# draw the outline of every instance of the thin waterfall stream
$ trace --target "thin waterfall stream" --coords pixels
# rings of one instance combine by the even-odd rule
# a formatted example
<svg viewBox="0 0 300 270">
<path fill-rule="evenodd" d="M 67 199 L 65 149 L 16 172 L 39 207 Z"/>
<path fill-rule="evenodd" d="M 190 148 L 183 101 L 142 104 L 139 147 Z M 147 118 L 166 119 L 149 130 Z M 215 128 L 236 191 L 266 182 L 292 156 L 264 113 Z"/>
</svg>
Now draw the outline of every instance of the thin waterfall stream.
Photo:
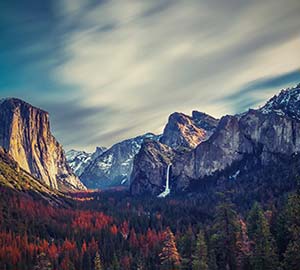
<svg viewBox="0 0 300 270">
<path fill-rule="evenodd" d="M 170 194 L 169 180 L 170 176 L 170 169 L 172 165 L 171 162 L 169 165 L 168 163 L 166 177 L 166 182 L 165 189 L 162 193 L 157 196 L 159 197 L 165 197 Z"/>
</svg>

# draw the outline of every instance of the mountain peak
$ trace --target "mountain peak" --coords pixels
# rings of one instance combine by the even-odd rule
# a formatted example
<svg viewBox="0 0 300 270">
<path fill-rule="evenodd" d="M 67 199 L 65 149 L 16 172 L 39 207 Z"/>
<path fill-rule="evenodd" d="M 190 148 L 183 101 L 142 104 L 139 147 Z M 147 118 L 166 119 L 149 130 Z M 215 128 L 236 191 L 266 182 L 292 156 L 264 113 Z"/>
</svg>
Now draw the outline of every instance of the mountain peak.
<svg viewBox="0 0 300 270">
<path fill-rule="evenodd" d="M 164 130 L 163 135 L 160 140 L 160 142 L 169 146 L 175 149 L 180 148 L 187 148 L 192 149 L 204 141 L 211 135 L 211 131 L 217 126 L 218 120 L 206 114 L 197 111 L 193 111 L 192 117 L 187 115 L 183 113 L 176 112 L 170 115 L 166 126 Z"/>
<path fill-rule="evenodd" d="M 13 97 L 8 97 L 0 99 L 0 106 L 9 106 L 9 107 L 14 109 L 15 108 L 24 106 L 22 107 L 26 108 L 32 108 L 40 112 L 48 115 L 48 112 L 32 105 L 29 103 L 21 99 Z"/>
<path fill-rule="evenodd" d="M 219 122 L 219 120 L 206 113 L 194 110 L 193 112 L 192 110 L 192 117 L 197 126 L 206 130 L 211 132 L 214 131 L 217 126 Z"/>
<path fill-rule="evenodd" d="M 298 84 L 298 85 L 292 88 L 283 89 L 279 94 L 272 97 L 263 107 L 259 109 L 263 114 L 275 113 L 282 116 L 287 116 L 294 119 L 300 120 L 300 84 Z"/>
</svg>

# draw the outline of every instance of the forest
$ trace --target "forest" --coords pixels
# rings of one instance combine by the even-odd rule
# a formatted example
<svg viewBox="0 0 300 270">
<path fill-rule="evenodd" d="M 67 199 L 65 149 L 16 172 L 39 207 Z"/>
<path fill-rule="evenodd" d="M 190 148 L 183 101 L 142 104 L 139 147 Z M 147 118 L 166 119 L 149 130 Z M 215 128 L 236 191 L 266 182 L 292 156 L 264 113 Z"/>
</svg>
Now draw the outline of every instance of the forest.
<svg viewBox="0 0 300 270">
<path fill-rule="evenodd" d="M 209 195 L 197 197 L 178 196 L 166 198 L 131 197 L 127 191 L 83 192 L 70 194 L 59 203 L 47 200 L 28 192 L 17 192 L 6 187 L 0 187 L 0 269 L 7 270 L 22 269 L 26 270 L 39 269 L 72 270 L 163 269 L 221 270 L 234 269 L 238 270 L 247 269 L 263 270 L 274 269 L 299 270 L 300 262 L 300 184 L 294 191 L 286 193 L 277 198 L 270 199 L 267 203 L 254 201 L 252 205 L 233 203 L 231 192 L 214 193 L 213 200 Z"/>
</svg>

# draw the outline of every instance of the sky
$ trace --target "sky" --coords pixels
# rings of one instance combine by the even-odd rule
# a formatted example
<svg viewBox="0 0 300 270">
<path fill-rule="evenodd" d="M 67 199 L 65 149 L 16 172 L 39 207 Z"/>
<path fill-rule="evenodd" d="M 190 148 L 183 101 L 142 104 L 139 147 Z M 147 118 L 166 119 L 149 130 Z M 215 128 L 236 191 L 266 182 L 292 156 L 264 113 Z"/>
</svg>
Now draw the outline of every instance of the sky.
<svg viewBox="0 0 300 270">
<path fill-rule="evenodd" d="M 0 2 L 0 97 L 17 97 L 50 112 L 51 128 L 58 141 L 62 143 L 66 150 L 73 148 L 92 152 L 96 146 L 109 146 L 119 141 L 148 132 L 161 133 L 169 115 L 176 111 L 190 114 L 192 110 L 199 110 L 217 117 L 241 112 L 259 106 L 283 88 L 290 87 L 300 83 L 300 0 L 108 0 L 12 0 Z"/>
</svg>

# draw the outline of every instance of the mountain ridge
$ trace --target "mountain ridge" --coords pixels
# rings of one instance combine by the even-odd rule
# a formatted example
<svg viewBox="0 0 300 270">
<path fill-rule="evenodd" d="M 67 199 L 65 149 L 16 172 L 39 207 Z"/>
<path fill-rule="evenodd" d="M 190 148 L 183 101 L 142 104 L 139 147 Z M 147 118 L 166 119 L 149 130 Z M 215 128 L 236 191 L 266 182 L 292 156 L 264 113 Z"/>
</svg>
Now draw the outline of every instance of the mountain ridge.
<svg viewBox="0 0 300 270">
<path fill-rule="evenodd" d="M 190 187 L 191 183 L 209 177 L 220 177 L 220 172 L 224 171 L 235 163 L 242 161 L 246 156 L 255 156 L 264 167 L 273 162 L 277 163 L 279 155 L 284 155 L 288 157 L 300 151 L 300 118 L 296 117 L 300 115 L 300 111 L 297 107 L 300 90 L 298 86 L 288 90 L 283 91 L 266 102 L 265 106 L 259 109 L 250 109 L 244 113 L 237 115 L 228 115 L 221 118 L 215 130 L 209 138 L 201 143 L 193 149 L 184 153 L 176 154 L 172 160 L 172 167 L 170 181 L 171 187 L 171 192 L 178 192 L 186 190 Z M 167 164 L 164 164 L 164 171 L 159 173 L 159 169 L 155 168 L 155 164 L 149 164 L 141 169 L 137 164 L 143 160 L 133 162 L 137 165 L 133 168 L 132 183 L 133 186 L 147 187 L 147 183 L 151 183 L 154 181 L 153 176 L 164 179 Z M 148 193 L 153 195 L 157 195 L 163 191 L 163 183 L 159 188 L 155 187 L 155 192 L 146 188 L 141 188 L 136 192 L 137 189 L 131 189 L 133 195 L 136 195 Z M 148 176 L 139 178 L 134 176 L 141 174 Z M 277 112 L 279 107 L 285 114 Z M 156 169 L 157 173 L 152 171 Z"/>
</svg>

